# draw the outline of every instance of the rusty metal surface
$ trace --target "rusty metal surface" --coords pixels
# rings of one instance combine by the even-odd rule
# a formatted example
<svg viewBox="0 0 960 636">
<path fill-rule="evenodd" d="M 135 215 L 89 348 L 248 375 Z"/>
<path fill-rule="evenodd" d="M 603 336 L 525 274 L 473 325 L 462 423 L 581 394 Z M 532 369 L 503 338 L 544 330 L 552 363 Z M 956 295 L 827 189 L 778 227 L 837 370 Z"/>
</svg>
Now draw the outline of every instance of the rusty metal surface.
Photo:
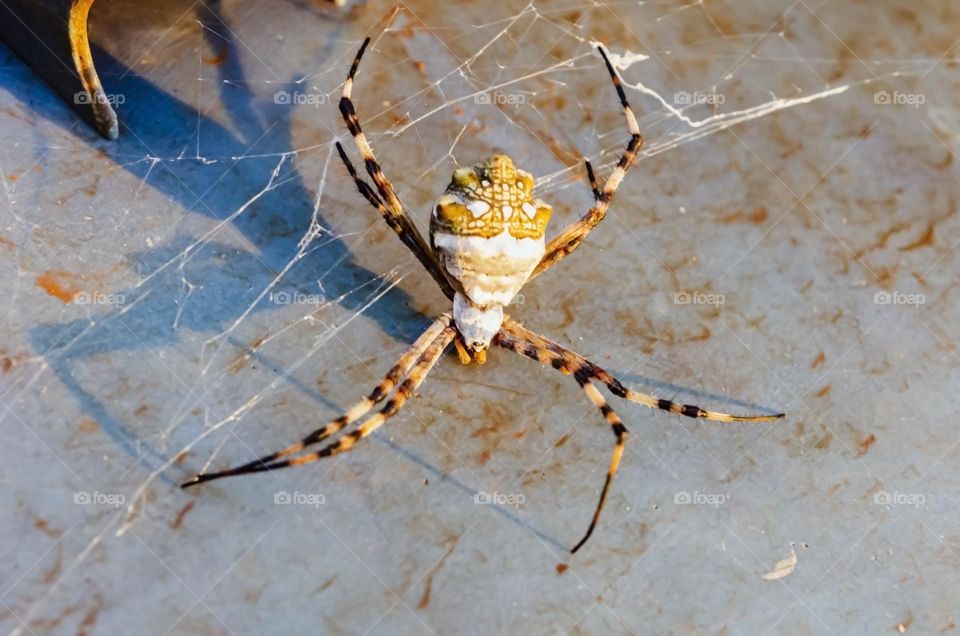
<svg viewBox="0 0 960 636">
<path fill-rule="evenodd" d="M 17 634 L 491 633 L 924 634 L 956 629 L 959 553 L 957 386 L 958 95 L 955 12 L 944 3 L 644 3 L 542 2 L 452 7 L 432 2 L 334 7 L 298 0 L 284 3 L 98 4 L 90 27 L 102 76 L 124 102 L 120 139 L 109 143 L 84 128 L 16 56 L 0 48 L 0 291 L 6 299 L 0 331 L 1 467 L 0 630 Z M 530 285 L 512 315 L 648 391 L 719 410 L 783 409 L 789 416 L 779 425 L 740 426 L 694 422 L 614 402 L 633 433 L 599 530 L 575 558 L 566 552 L 588 523 L 613 442 L 608 428 L 571 379 L 499 350 L 479 369 L 445 356 L 411 405 L 377 434 L 334 462 L 180 491 L 177 483 L 200 468 L 238 463 L 291 441 L 359 399 L 445 304 L 434 283 L 357 193 L 336 161 L 331 142 L 346 135 L 333 98 L 363 35 L 375 38 L 353 92 L 360 115 L 387 171 L 421 225 L 453 168 L 500 149 L 539 178 L 540 194 L 555 206 L 551 235 L 590 203 L 581 157 L 607 175 L 628 132 L 592 42 L 604 42 L 617 61 L 648 144 L 604 222 L 577 253 Z M 97 38 L 121 26 L 131 41 Z"/>
</svg>

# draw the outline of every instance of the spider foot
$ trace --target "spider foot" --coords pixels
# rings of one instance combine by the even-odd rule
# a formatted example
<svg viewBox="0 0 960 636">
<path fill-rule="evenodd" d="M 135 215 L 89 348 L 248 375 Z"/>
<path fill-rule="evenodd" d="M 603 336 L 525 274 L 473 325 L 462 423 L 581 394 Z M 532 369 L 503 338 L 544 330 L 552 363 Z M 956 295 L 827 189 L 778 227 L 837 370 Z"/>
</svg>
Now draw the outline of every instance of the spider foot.
<svg viewBox="0 0 960 636">
<path fill-rule="evenodd" d="M 471 352 L 463 343 L 459 337 L 454 341 L 460 362 L 464 365 L 468 365 L 475 361 L 479 366 L 485 364 L 487 359 L 487 350 L 484 349 Z"/>
<path fill-rule="evenodd" d="M 471 355 L 464 345 L 459 337 L 455 339 L 455 345 L 460 362 L 464 365 L 469 365 L 472 361 Z"/>
</svg>

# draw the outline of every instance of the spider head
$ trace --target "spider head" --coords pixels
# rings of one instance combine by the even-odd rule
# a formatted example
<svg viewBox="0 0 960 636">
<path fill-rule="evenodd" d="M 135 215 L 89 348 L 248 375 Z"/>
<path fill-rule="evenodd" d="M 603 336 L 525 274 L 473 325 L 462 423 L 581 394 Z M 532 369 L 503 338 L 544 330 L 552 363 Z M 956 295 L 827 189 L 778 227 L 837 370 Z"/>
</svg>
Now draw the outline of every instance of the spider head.
<svg viewBox="0 0 960 636">
<path fill-rule="evenodd" d="M 439 200 L 434 212 L 431 229 L 460 236 L 477 236 L 489 238 L 507 231 L 515 238 L 539 239 L 543 237 L 553 208 L 543 201 L 534 197 L 534 179 L 530 173 L 516 168 L 511 158 L 504 154 L 495 154 L 473 166 L 456 169 L 444 194 Z"/>
<path fill-rule="evenodd" d="M 454 295 L 453 312 L 456 325 L 466 347 L 474 353 L 486 351 L 489 347 L 493 338 L 500 329 L 503 321 L 503 308 L 499 305 L 493 305 L 486 307 L 480 307 L 458 292 Z"/>
</svg>

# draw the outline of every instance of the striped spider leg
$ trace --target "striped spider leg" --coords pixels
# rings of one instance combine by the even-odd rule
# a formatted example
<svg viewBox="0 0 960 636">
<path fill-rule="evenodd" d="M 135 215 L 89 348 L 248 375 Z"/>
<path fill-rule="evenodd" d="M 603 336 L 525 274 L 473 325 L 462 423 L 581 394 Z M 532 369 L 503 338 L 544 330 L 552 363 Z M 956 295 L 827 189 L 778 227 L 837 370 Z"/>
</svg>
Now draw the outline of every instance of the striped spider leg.
<svg viewBox="0 0 960 636">
<path fill-rule="evenodd" d="M 315 430 L 297 442 L 281 450 L 261 457 L 245 464 L 218 472 L 199 474 L 180 486 L 184 488 L 220 478 L 273 470 L 308 463 L 349 450 L 360 439 L 370 434 L 400 410 L 413 391 L 417 389 L 456 334 L 450 314 L 444 313 L 433 323 L 399 359 L 376 388 L 365 398 L 346 411 L 342 416 Z M 363 417 L 377 404 L 384 400 L 402 380 L 396 393 L 378 414 L 374 415 L 352 432 L 345 435 L 335 442 L 317 451 L 290 459 L 283 459 L 327 439 Z"/>
<path fill-rule="evenodd" d="M 351 96 L 354 79 L 362 57 L 371 40 L 367 36 L 354 59 L 343 87 L 339 107 L 342 116 L 353 138 L 367 170 L 376 187 L 376 192 L 359 176 L 340 143 L 336 141 L 336 148 L 341 159 L 360 192 L 369 203 L 379 210 L 386 222 L 398 235 L 402 241 L 415 255 L 427 271 L 431 274 L 446 296 L 452 299 L 456 290 L 455 286 L 443 270 L 396 193 L 392 184 L 385 175 L 371 147 L 362 130 Z"/>
<path fill-rule="evenodd" d="M 628 431 L 622 421 L 609 405 L 592 381 L 596 380 L 604 385 L 616 396 L 646 406 L 690 417 L 726 422 L 755 422 L 770 421 L 782 418 L 784 414 L 749 416 L 737 416 L 724 413 L 705 410 L 697 406 L 681 404 L 629 389 L 602 368 L 576 353 L 527 329 L 509 317 L 505 317 L 502 327 L 495 340 L 495 344 L 567 374 L 572 374 L 589 399 L 600 411 L 611 426 L 616 439 L 616 443 L 599 500 L 586 534 L 571 550 L 574 554 L 589 539 L 598 522 L 608 494 L 611 483 L 620 463 Z"/>
<path fill-rule="evenodd" d="M 559 262 L 578 247 L 593 228 L 603 220 L 615 193 L 629 169 L 635 162 L 639 151 L 643 144 L 643 140 L 636 117 L 627 99 L 620 79 L 603 48 L 599 45 L 597 49 L 601 55 L 617 92 L 628 126 L 631 137 L 614 170 L 607 179 L 601 189 L 597 183 L 591 163 L 587 160 L 585 165 L 592 192 L 594 196 L 594 205 L 575 222 L 566 228 L 547 244 L 545 254 L 528 279 L 532 279 Z"/>
</svg>

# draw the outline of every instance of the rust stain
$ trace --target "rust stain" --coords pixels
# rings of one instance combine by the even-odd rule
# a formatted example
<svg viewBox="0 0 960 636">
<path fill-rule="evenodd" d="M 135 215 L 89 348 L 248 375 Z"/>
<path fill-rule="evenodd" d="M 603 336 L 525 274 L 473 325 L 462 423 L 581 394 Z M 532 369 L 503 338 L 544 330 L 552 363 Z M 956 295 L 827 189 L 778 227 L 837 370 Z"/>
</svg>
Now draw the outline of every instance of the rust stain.
<svg viewBox="0 0 960 636">
<path fill-rule="evenodd" d="M 102 605 L 102 600 L 98 596 L 95 601 L 95 605 L 88 610 L 81 621 L 77 631 L 77 636 L 88 636 L 95 625 Z"/>
<path fill-rule="evenodd" d="M 827 497 L 831 497 L 843 487 L 849 485 L 849 481 L 845 479 L 844 480 L 833 485 L 829 488 Z"/>
<path fill-rule="evenodd" d="M 0 369 L 4 373 L 9 372 L 13 366 L 13 362 L 11 358 L 4 356 L 0 361 Z"/>
<path fill-rule="evenodd" d="M 43 289 L 50 295 L 68 304 L 72 302 L 76 294 L 84 290 L 80 285 L 81 278 L 70 272 L 59 270 L 47 270 L 39 275 L 36 280 L 37 285 Z"/>
<path fill-rule="evenodd" d="M 486 463 L 493 453 L 497 451 L 505 440 L 504 429 L 515 419 L 511 410 L 504 406 L 488 402 L 484 407 L 483 425 L 471 434 L 471 438 L 481 438 L 485 447 L 478 456 L 478 462 Z M 520 430 L 519 434 L 513 434 L 514 439 L 522 437 L 525 432 Z"/>
<path fill-rule="evenodd" d="M 425 63 L 422 61 L 418 60 L 414 62 L 414 65 L 416 69 L 419 73 L 424 74 L 425 70 Z"/>
<path fill-rule="evenodd" d="M 324 582 L 311 593 L 313 594 L 317 594 L 325 591 L 330 588 L 336 579 L 338 575 L 334 575 L 328 579 Z"/>
<path fill-rule="evenodd" d="M 47 570 L 42 573 L 40 577 L 40 583 L 49 584 L 55 581 L 60 574 L 62 569 L 62 544 L 58 544 L 57 558 L 54 564 Z"/>
<path fill-rule="evenodd" d="M 900 247 L 899 250 L 904 252 L 925 247 L 932 247 L 934 244 L 934 222 L 929 222 L 925 231 L 919 238 L 905 246 Z"/>
<path fill-rule="evenodd" d="M 250 344 L 250 348 L 254 351 L 258 350 L 261 345 L 266 341 L 269 336 L 269 331 L 267 331 Z"/>
<path fill-rule="evenodd" d="M 134 410 L 134 415 L 138 416 L 142 415 L 150 409 L 146 403 L 142 403 Z"/>
<path fill-rule="evenodd" d="M 569 439 L 571 434 L 569 432 L 566 433 L 554 443 L 554 448 L 561 448 L 566 444 Z"/>
<path fill-rule="evenodd" d="M 832 386 L 831 384 L 827 384 L 822 388 L 814 395 L 817 397 L 822 397 L 828 394 L 832 390 Z"/>
<path fill-rule="evenodd" d="M 563 575 L 569 568 L 568 564 L 562 563 L 560 563 L 556 565 L 556 570 L 558 575 Z"/>
<path fill-rule="evenodd" d="M 875 435 L 871 433 L 871 434 L 857 444 L 858 450 L 857 457 L 862 457 L 868 452 L 870 448 L 876 441 Z"/>
<path fill-rule="evenodd" d="M 5 245 L 11 247 L 17 247 L 15 243 L 8 239 L 0 235 L 0 245 Z"/>
<path fill-rule="evenodd" d="M 833 435 L 829 432 L 827 432 L 814 444 L 814 448 L 824 450 L 828 448 L 832 440 Z"/>
<path fill-rule="evenodd" d="M 768 212 L 765 207 L 761 206 L 750 212 L 738 211 L 727 215 L 715 218 L 714 220 L 719 223 L 728 224 L 743 222 L 758 225 L 768 220 Z"/>
<path fill-rule="evenodd" d="M 227 372 L 231 374 L 237 373 L 244 368 L 247 364 L 249 357 L 245 352 L 241 351 L 234 358 L 227 367 Z"/>
<path fill-rule="evenodd" d="M 88 417 L 82 417 L 77 424 L 76 429 L 78 433 L 92 433 L 98 431 L 100 427 L 98 423 L 95 419 Z"/>
<path fill-rule="evenodd" d="M 227 59 L 229 51 L 228 46 L 222 46 L 218 52 L 212 56 L 203 58 L 203 63 L 214 66 L 221 66 Z"/>
<path fill-rule="evenodd" d="M 811 369 L 815 369 L 822 365 L 825 361 L 825 351 L 820 351 L 813 361 L 810 366 Z"/>
<path fill-rule="evenodd" d="M 170 526 L 170 528 L 175 530 L 180 528 L 186 515 L 193 509 L 196 500 L 192 500 L 180 509 Z"/>
<path fill-rule="evenodd" d="M 101 179 L 101 175 L 96 174 L 92 183 L 82 188 L 82 191 L 86 194 L 91 197 L 95 196 L 98 190 Z"/>
<path fill-rule="evenodd" d="M 430 598 L 432 593 L 433 575 L 432 571 L 426 582 L 424 591 L 417 605 L 417 609 L 424 609 L 429 606 Z"/>
<path fill-rule="evenodd" d="M 50 527 L 47 521 L 40 517 L 35 517 L 34 522 L 34 527 L 42 532 L 51 538 L 56 539 L 60 538 L 63 534 L 61 530 Z"/>
</svg>

